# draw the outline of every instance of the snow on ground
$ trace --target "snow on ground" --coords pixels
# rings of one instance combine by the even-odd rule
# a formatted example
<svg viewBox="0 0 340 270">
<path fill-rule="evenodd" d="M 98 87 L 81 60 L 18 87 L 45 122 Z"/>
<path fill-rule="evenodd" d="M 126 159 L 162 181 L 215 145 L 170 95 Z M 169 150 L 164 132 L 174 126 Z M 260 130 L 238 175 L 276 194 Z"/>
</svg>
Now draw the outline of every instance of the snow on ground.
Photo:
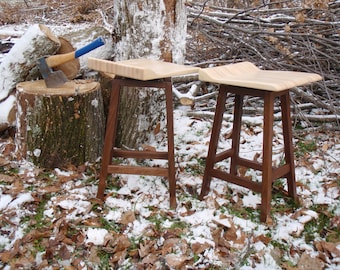
<svg viewBox="0 0 340 270">
<path fill-rule="evenodd" d="M 212 121 L 188 117 L 182 108 L 175 109 L 175 133 L 177 165 L 179 169 L 177 194 L 178 206 L 176 210 L 170 210 L 167 183 L 159 177 L 122 176 L 113 179 L 106 191 L 109 195 L 99 211 L 94 209 L 93 201 L 96 194 L 97 180 L 90 174 L 54 169 L 42 182 L 41 172 L 30 163 L 13 161 L 12 167 L 17 166 L 21 181 L 4 179 L 0 181 L 0 197 L 1 229 L 0 244 L 2 251 L 9 251 L 15 248 L 15 242 L 26 237 L 28 224 L 27 217 L 35 214 L 26 206 L 37 201 L 36 196 L 49 197 L 42 211 L 43 218 L 55 225 L 60 218 L 67 222 L 78 222 L 82 232 L 84 246 L 104 247 L 112 236 L 111 228 L 98 226 L 98 216 L 113 227 L 123 223 L 122 234 L 131 240 L 147 243 L 150 239 L 150 228 L 167 231 L 180 223 L 184 225 L 180 238 L 191 249 L 197 246 L 205 247 L 195 255 L 190 251 L 179 249 L 166 254 L 166 261 L 176 269 L 173 262 L 185 258 L 190 262 L 190 256 L 195 257 L 190 269 L 282 269 L 289 264 L 298 266 L 303 256 L 308 256 L 309 261 L 316 261 L 326 269 L 338 269 L 340 260 L 340 249 L 339 242 L 329 257 L 321 256 L 321 251 L 315 248 L 316 244 L 325 240 L 317 232 L 313 233 L 313 241 L 307 236 L 306 226 L 319 218 L 318 205 L 338 218 L 340 213 L 339 192 L 339 185 L 332 177 L 338 177 L 340 170 L 338 162 L 340 158 L 339 137 L 329 138 L 325 137 L 316 142 L 319 145 L 328 143 L 328 150 L 309 153 L 308 160 L 298 160 L 296 174 L 301 205 L 295 208 L 287 205 L 289 199 L 275 195 L 272 203 L 273 213 L 273 224 L 267 225 L 260 222 L 258 208 L 260 196 L 248 190 L 216 179 L 212 181 L 212 190 L 203 202 L 198 200 L 204 167 L 201 162 L 207 152 Z M 241 134 L 248 140 L 242 146 L 242 151 L 251 157 L 255 154 L 247 150 L 250 143 L 257 150 L 261 149 L 261 131 L 255 136 L 248 136 L 246 127 Z M 119 263 L 121 269 L 135 269 L 130 259 Z M 159 248 L 170 240 L 159 234 L 155 244 Z M 224 121 L 222 134 L 230 133 L 230 123 Z M 84 259 L 84 270 L 98 264 Z M 0 177 L 11 174 L 3 168 Z M 6 263 L 0 263 L 4 269 L 11 269 Z M 228 145 L 228 141 L 222 142 L 221 146 Z M 279 130 L 279 122 L 274 127 Z M 298 163 L 304 161 L 305 167 Z M 162 140 L 156 144 L 163 145 Z M 311 134 L 309 139 L 315 139 Z M 254 178 L 259 176 L 253 173 Z M 44 251 L 40 256 L 44 257 Z"/>
<path fill-rule="evenodd" d="M 25 269 L 41 268 L 46 269 L 58 268 L 73 269 L 105 269 L 111 262 L 118 269 L 153 269 L 234 269 L 340 269 L 340 255 L 339 225 L 340 217 L 339 186 L 340 164 L 340 133 L 312 132 L 306 136 L 295 136 L 297 191 L 301 205 L 295 205 L 284 195 L 288 188 L 284 180 L 277 181 L 273 194 L 272 207 L 273 224 L 264 224 L 259 221 L 260 195 L 243 188 L 215 179 L 211 182 L 211 191 L 203 201 L 198 200 L 204 169 L 204 160 L 207 154 L 211 131 L 212 120 L 187 116 L 188 108 L 179 107 L 174 110 L 175 128 L 176 164 L 178 168 L 177 198 L 178 202 L 177 210 L 170 210 L 167 183 L 163 178 L 146 176 L 122 176 L 110 178 L 106 192 L 107 196 L 103 205 L 95 198 L 97 189 L 99 164 L 88 164 L 86 169 L 74 168 L 44 171 L 25 161 L 17 161 L 10 150 L 10 140 L 0 140 L 0 267 L 4 269 L 20 268 Z M 242 127 L 240 155 L 248 159 L 261 158 L 262 140 L 262 127 L 256 124 L 252 129 L 247 125 Z M 280 123 L 275 122 L 274 163 L 278 165 L 282 159 L 282 139 Z M 226 138 L 231 131 L 231 121 L 224 121 L 221 134 Z M 220 150 L 230 147 L 230 139 L 222 139 L 219 145 Z M 156 148 L 164 148 L 164 139 L 161 135 L 154 143 Z M 255 180 L 261 180 L 258 172 L 248 171 L 247 175 Z M 247 119 L 253 123 L 261 122 L 261 117 Z M 304 149 L 310 142 L 316 146 L 311 150 Z M 222 161 L 219 166 L 228 168 L 228 161 Z M 7 28 L 7 33 L 17 29 Z M 160 165 L 150 161 L 149 165 Z M 328 226 L 321 229 L 317 226 Z"/>
</svg>

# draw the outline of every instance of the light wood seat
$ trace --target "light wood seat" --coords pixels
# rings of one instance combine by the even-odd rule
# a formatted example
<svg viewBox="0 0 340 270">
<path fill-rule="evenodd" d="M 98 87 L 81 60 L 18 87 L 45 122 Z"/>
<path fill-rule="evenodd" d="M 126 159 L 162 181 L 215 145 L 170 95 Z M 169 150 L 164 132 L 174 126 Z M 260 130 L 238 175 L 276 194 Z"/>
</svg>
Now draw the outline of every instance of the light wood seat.
<svg viewBox="0 0 340 270">
<path fill-rule="evenodd" d="M 199 79 L 203 81 L 220 84 L 211 136 L 201 192 L 200 197 L 202 199 L 208 194 L 212 177 L 245 187 L 253 191 L 261 194 L 261 211 L 260 220 L 267 223 L 270 219 L 270 208 L 272 193 L 272 185 L 273 181 L 279 178 L 287 178 L 288 188 L 288 194 L 295 200 L 297 200 L 294 159 L 294 150 L 292 142 L 292 126 L 290 112 L 290 102 L 289 89 L 298 86 L 314 82 L 323 79 L 318 74 L 310 73 L 283 71 L 267 71 L 261 70 L 249 62 L 243 62 L 240 63 L 204 69 L 199 70 Z M 263 128 L 263 136 L 262 163 L 245 159 L 239 156 L 239 149 L 241 128 L 241 124 L 243 109 L 243 99 L 245 95 L 250 96 L 260 97 L 264 99 Z M 276 98 L 280 99 L 281 112 L 282 116 L 282 125 L 284 141 L 284 151 L 285 157 L 284 164 L 276 168 L 272 164 L 272 153 L 274 110 L 274 102 Z M 234 108 L 234 116 L 231 148 L 217 154 L 217 149 L 223 117 L 225 109 L 225 104 L 228 92 L 235 95 Z M 262 182 L 256 182 L 248 179 L 238 174 L 238 169 L 240 166 L 253 169 L 262 172 Z M 230 166 L 229 171 L 222 170 L 214 167 L 217 163 L 230 157 Z"/>
<path fill-rule="evenodd" d="M 159 60 L 145 59 L 144 58 L 138 59 L 133 59 L 121 61 L 114 62 L 112 61 L 93 58 L 88 58 L 88 66 L 92 69 L 107 73 L 115 74 L 115 75 L 127 78 L 138 80 L 145 81 L 168 78 L 176 76 L 184 75 L 198 72 L 199 68 L 195 67 L 160 61 Z"/>
<path fill-rule="evenodd" d="M 93 58 L 89 58 L 88 65 L 92 69 L 107 73 L 118 75 L 119 77 L 114 77 L 112 81 L 112 89 L 103 151 L 101 169 L 99 183 L 98 187 L 97 198 L 103 200 L 106 186 L 106 179 L 109 174 L 130 174 L 159 176 L 168 178 L 169 184 L 170 208 L 176 208 L 176 186 L 175 169 L 174 146 L 173 112 L 172 87 L 171 76 L 176 76 L 194 73 L 198 72 L 199 68 L 146 59 L 137 59 L 115 62 Z M 166 101 L 167 133 L 167 151 L 148 151 L 126 150 L 119 149 L 115 147 L 115 143 L 118 118 L 119 96 L 123 86 L 125 91 L 132 87 L 161 88 L 165 89 Z M 139 159 L 162 159 L 168 161 L 167 168 L 134 166 L 128 166 L 116 164 L 112 164 L 112 157 L 132 158 Z"/>
</svg>

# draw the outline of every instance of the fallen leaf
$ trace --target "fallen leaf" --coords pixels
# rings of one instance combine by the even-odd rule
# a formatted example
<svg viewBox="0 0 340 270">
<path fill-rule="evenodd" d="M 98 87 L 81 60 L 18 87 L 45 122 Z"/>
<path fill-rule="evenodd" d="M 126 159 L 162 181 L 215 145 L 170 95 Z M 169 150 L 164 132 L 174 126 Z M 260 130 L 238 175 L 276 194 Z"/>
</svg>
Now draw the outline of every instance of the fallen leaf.
<svg viewBox="0 0 340 270">
<path fill-rule="evenodd" d="M 100 257 L 98 256 L 99 250 L 98 252 L 98 247 L 94 245 L 90 247 L 89 255 L 88 259 L 90 262 L 99 264 L 101 261 Z"/>
<path fill-rule="evenodd" d="M 116 242 L 115 251 L 118 252 L 123 251 L 127 249 L 131 246 L 131 243 L 129 239 L 126 235 L 119 235 L 116 240 Z"/>
<path fill-rule="evenodd" d="M 0 157 L 0 166 L 4 166 L 9 164 L 9 161 L 5 159 Z"/>
<path fill-rule="evenodd" d="M 157 124 L 153 131 L 154 135 L 157 135 L 160 131 L 160 125 L 161 127 L 160 123 L 161 122 L 157 123 Z"/>
<path fill-rule="evenodd" d="M 167 264 L 171 267 L 177 269 L 182 266 L 183 266 L 186 261 L 190 259 L 186 256 L 181 255 L 171 253 L 173 254 L 167 254 L 165 257 Z"/>
<path fill-rule="evenodd" d="M 140 257 L 143 258 L 147 256 L 148 254 L 152 253 L 153 249 L 153 247 L 155 244 L 155 242 L 153 241 L 147 241 L 149 242 L 144 243 L 146 244 L 140 243 L 138 251 Z"/>
<path fill-rule="evenodd" d="M 327 257 L 332 258 L 330 259 L 336 258 L 340 258 L 340 249 L 338 249 L 338 247 L 340 244 L 340 243 L 335 243 L 323 241 L 318 241 L 320 242 L 315 242 L 315 244 L 314 244 L 317 250 L 320 252 L 326 253 Z"/>
<path fill-rule="evenodd" d="M 158 259 L 158 257 L 154 254 L 148 254 L 147 256 L 143 258 L 142 263 L 145 265 L 153 265 Z"/>
<path fill-rule="evenodd" d="M 71 255 L 70 251 L 69 250 L 66 245 L 62 245 L 59 250 L 58 254 L 60 257 L 61 258 L 64 260 L 66 260 L 70 259 Z"/>
<path fill-rule="evenodd" d="M 127 225 L 131 223 L 136 219 L 134 211 L 130 210 L 132 211 L 128 211 L 124 213 L 123 213 L 119 221 L 119 223 L 124 224 L 122 225 Z"/>
<path fill-rule="evenodd" d="M 211 244 L 210 244 L 206 242 L 202 243 L 196 242 L 191 245 L 192 252 L 197 255 L 197 254 L 201 254 L 202 253 L 206 250 L 212 247 Z"/>
<path fill-rule="evenodd" d="M 312 257 L 311 255 L 306 252 L 304 252 L 301 256 L 299 261 L 297 265 L 297 268 L 300 270 L 322 270 L 324 265 L 323 266 L 323 262 L 320 259 L 316 257 Z"/>
<path fill-rule="evenodd" d="M 52 193 L 59 192 L 61 189 L 60 185 L 52 185 L 54 186 L 50 186 L 39 188 L 38 191 L 40 193 Z"/>
<path fill-rule="evenodd" d="M 142 147 L 143 151 L 147 151 L 156 152 L 156 148 L 150 145 L 142 144 Z"/>
</svg>

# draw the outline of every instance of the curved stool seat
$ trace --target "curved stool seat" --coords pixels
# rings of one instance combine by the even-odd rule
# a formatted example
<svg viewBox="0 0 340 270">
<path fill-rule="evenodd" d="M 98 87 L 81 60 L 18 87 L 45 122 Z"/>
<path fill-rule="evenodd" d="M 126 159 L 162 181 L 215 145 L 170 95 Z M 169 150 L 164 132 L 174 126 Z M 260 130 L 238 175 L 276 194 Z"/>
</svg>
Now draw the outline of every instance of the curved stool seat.
<svg viewBox="0 0 340 270">
<path fill-rule="evenodd" d="M 89 58 L 88 65 L 92 69 L 120 76 L 112 80 L 112 89 L 103 150 L 100 176 L 97 194 L 97 198 L 103 200 L 106 186 L 106 181 L 108 174 L 130 174 L 159 176 L 168 178 L 169 184 L 170 208 L 176 208 L 176 188 L 174 148 L 173 108 L 173 101 L 171 76 L 185 75 L 186 74 L 197 73 L 199 68 L 159 61 L 146 59 L 134 59 L 115 62 L 93 58 Z M 154 88 L 161 88 L 165 90 L 166 104 L 167 151 L 127 150 L 117 149 L 115 145 L 118 117 L 119 97 L 123 87 L 125 92 L 131 87 Z M 112 164 L 112 157 L 143 159 L 160 159 L 168 161 L 167 168 L 140 166 L 129 166 L 117 164 Z"/>
<path fill-rule="evenodd" d="M 290 101 L 289 88 L 298 86 L 317 81 L 323 79 L 318 74 L 310 73 L 283 71 L 264 71 L 259 69 L 250 62 L 243 62 L 241 63 L 203 69 L 199 70 L 199 78 L 203 81 L 220 84 L 211 136 L 201 192 L 200 197 L 202 199 L 208 194 L 212 177 L 245 187 L 253 191 L 261 194 L 260 219 L 263 222 L 268 222 L 270 217 L 270 208 L 272 193 L 272 183 L 279 178 L 286 178 L 288 185 L 288 193 L 293 199 L 297 200 L 294 159 L 294 150 L 292 142 L 292 126 L 290 112 Z M 239 149 L 244 96 L 253 96 L 263 98 L 264 102 L 263 125 L 263 134 L 262 163 L 240 157 L 239 153 Z M 278 167 L 273 167 L 272 162 L 273 127 L 274 117 L 274 101 L 277 97 L 280 101 L 282 119 L 282 126 L 284 141 L 284 164 Z M 223 117 L 225 110 L 225 104 L 228 92 L 235 95 L 234 106 L 234 113 L 232 137 L 231 136 L 232 144 L 230 149 L 217 153 L 217 149 Z M 239 175 L 237 170 L 241 166 L 262 172 L 262 182 L 256 182 Z M 215 164 L 230 157 L 230 167 L 228 172 L 214 167 Z"/>
</svg>

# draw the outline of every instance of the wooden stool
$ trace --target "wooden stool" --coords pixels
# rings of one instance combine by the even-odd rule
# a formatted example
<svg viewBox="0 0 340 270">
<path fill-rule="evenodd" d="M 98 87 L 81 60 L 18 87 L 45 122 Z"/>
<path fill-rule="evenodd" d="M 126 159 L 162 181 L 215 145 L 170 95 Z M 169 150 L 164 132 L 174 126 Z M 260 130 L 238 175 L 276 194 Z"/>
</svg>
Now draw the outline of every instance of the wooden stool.
<svg viewBox="0 0 340 270">
<path fill-rule="evenodd" d="M 116 62 L 91 58 L 89 60 L 89 67 L 104 72 L 111 73 L 124 77 L 113 79 L 112 89 L 103 152 L 101 169 L 97 197 L 102 200 L 104 199 L 104 193 L 106 186 L 106 179 L 108 174 L 126 174 L 149 175 L 167 177 L 169 182 L 170 204 L 170 208 L 176 208 L 176 185 L 175 170 L 174 147 L 173 109 L 171 76 L 197 73 L 199 68 L 180 65 L 165 62 L 142 59 L 138 59 Z M 161 151 L 146 151 L 124 150 L 114 148 L 117 128 L 119 98 L 119 94 L 122 87 L 141 87 L 164 88 L 166 97 L 167 136 L 167 151 L 159 152 Z M 141 159 L 161 159 L 168 160 L 168 168 L 135 166 L 117 165 L 112 165 L 112 157 L 132 158 Z"/>
<path fill-rule="evenodd" d="M 288 193 L 295 201 L 297 198 L 296 191 L 294 157 L 294 149 L 292 143 L 292 127 L 290 113 L 290 103 L 289 88 L 323 79 L 316 74 L 298 72 L 278 71 L 263 71 L 247 61 L 242 63 L 213 68 L 203 69 L 199 71 L 200 80 L 216 83 L 220 83 L 220 85 L 212 131 L 200 197 L 201 199 L 210 191 L 210 184 L 212 177 L 218 178 L 225 181 L 245 187 L 255 192 L 261 193 L 261 213 L 260 220 L 263 222 L 269 222 L 272 186 L 273 181 L 279 178 L 287 178 L 288 188 Z M 263 128 L 263 147 L 262 152 L 263 156 L 262 163 L 251 160 L 244 159 L 239 156 L 239 151 L 241 124 L 243 109 L 243 99 L 245 95 L 260 97 L 264 99 Z M 281 107 L 284 144 L 285 164 L 276 168 L 272 164 L 272 152 L 274 109 L 274 102 L 275 98 L 279 98 Z M 231 148 L 216 154 L 227 94 L 231 93 L 235 95 L 233 128 Z M 262 182 L 255 182 L 239 175 L 237 171 L 239 166 L 254 169 L 262 172 Z M 222 171 L 221 169 L 214 168 L 215 164 L 230 157 L 230 165 L 229 172 Z"/>
</svg>

